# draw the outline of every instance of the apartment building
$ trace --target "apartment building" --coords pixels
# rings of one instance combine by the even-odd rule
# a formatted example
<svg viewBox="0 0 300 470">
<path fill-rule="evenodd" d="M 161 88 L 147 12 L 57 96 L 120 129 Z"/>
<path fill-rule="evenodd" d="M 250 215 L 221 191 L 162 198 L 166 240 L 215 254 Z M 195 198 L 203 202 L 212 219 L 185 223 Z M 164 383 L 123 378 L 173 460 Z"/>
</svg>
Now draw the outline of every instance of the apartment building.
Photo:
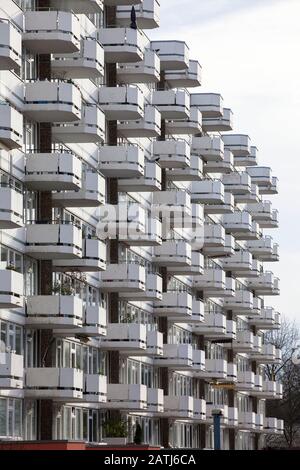
<svg viewBox="0 0 300 470">
<path fill-rule="evenodd" d="M 278 227 L 278 215 L 268 198 L 278 192 L 278 184 L 269 167 L 258 165 L 256 144 L 247 136 L 234 133 L 232 110 L 219 93 L 201 93 L 201 66 L 183 41 L 151 41 L 151 30 L 159 27 L 159 0 L 2 0 L 0 6 L 0 337 L 0 440 L 80 440 L 95 444 L 108 442 L 107 423 L 126 422 L 129 443 L 133 441 L 137 423 L 142 427 L 143 443 L 165 447 L 213 449 L 213 409 L 222 410 L 222 449 L 257 449 L 263 447 L 266 434 L 283 433 L 283 422 L 265 415 L 265 400 L 282 397 L 282 386 L 266 375 L 265 366 L 281 361 L 281 351 L 265 341 L 265 332 L 280 328 L 280 315 L 272 307 L 270 296 L 279 295 L 279 280 L 263 264 L 278 261 L 278 246 L 268 234 Z"/>
</svg>

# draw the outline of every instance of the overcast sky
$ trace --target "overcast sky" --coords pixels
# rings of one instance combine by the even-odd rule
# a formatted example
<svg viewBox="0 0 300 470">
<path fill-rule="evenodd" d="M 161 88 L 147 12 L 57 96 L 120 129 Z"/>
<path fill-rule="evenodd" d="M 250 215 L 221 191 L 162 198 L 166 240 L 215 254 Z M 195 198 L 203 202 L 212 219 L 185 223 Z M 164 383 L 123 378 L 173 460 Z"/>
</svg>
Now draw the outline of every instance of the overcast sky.
<svg viewBox="0 0 300 470">
<path fill-rule="evenodd" d="M 199 60 L 203 68 L 203 81 L 202 92 L 220 92 L 224 98 L 224 105 L 232 108 L 234 115 L 235 131 L 249 134 L 253 144 L 259 148 L 259 164 L 273 167 L 273 175 L 279 177 L 280 196 L 270 196 L 274 207 L 280 210 L 280 230 L 268 231 L 280 245 L 280 262 L 267 265 L 281 280 L 281 297 L 267 297 L 266 304 L 274 306 L 283 314 L 300 320 L 299 310 L 300 288 L 300 182 L 299 178 L 300 172 L 300 0 L 161 0 L 161 28 L 148 33 L 152 39 L 172 39 L 185 40 L 190 48 L 190 58 Z"/>
</svg>

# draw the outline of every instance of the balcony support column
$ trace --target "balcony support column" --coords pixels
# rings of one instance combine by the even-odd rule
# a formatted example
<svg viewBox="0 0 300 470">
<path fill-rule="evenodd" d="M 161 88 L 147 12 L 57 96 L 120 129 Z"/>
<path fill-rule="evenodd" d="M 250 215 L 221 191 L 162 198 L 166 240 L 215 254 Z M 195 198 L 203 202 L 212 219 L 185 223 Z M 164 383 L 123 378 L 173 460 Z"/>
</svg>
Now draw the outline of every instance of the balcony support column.
<svg viewBox="0 0 300 470">
<path fill-rule="evenodd" d="M 206 448 L 206 426 L 205 424 L 201 424 L 199 425 L 200 437 L 200 449 L 202 449 Z M 206 383 L 204 379 L 199 379 L 199 398 L 205 400 L 206 400 L 205 391 L 205 387 Z M 202 335 L 198 335 L 196 336 L 197 342 L 197 349 L 201 350 L 205 350 L 205 337 Z M 197 297 L 202 298 L 204 297 L 199 293 L 198 293 Z"/>
<path fill-rule="evenodd" d="M 53 418 L 53 400 L 39 400 L 38 405 L 39 433 L 40 440 L 52 440 Z M 42 330 L 39 332 L 40 350 L 40 367 L 52 367 L 52 347 L 54 339 L 52 330 Z M 39 266 L 39 291 L 41 295 L 52 295 L 52 286 L 53 266 L 51 260 L 41 260 Z M 38 217 L 39 221 L 48 223 L 52 221 L 52 191 L 43 191 L 38 193 L 37 197 L 38 205 Z M 47 122 L 43 122 L 38 125 L 38 151 L 42 153 L 51 153 L 52 147 L 52 124 Z M 39 80 L 51 80 L 51 54 L 43 54 L 37 56 L 37 72 Z M 50 0 L 37 0 L 37 10 L 50 8 Z"/>
</svg>

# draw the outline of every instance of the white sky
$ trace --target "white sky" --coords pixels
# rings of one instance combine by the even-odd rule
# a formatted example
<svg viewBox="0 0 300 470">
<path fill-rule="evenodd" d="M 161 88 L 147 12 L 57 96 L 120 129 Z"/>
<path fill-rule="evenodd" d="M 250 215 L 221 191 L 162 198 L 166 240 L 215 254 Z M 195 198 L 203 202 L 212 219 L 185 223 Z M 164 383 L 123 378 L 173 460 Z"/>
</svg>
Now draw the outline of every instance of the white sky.
<svg viewBox="0 0 300 470">
<path fill-rule="evenodd" d="M 300 0 L 161 0 L 161 28 L 148 32 L 151 39 L 172 39 L 185 40 L 190 48 L 190 58 L 199 60 L 203 68 L 203 91 L 221 93 L 224 98 L 224 104 L 234 111 L 234 131 L 250 134 L 253 144 L 259 148 L 259 164 L 272 167 L 274 175 L 279 177 L 280 196 L 270 196 L 274 207 L 279 209 L 280 230 L 267 230 L 280 245 L 280 263 L 268 264 L 268 268 L 281 279 L 281 297 L 266 297 L 266 305 L 273 305 L 284 315 L 298 319 L 300 291 L 300 247 L 299 243 L 300 221 L 300 129 Z"/>
</svg>

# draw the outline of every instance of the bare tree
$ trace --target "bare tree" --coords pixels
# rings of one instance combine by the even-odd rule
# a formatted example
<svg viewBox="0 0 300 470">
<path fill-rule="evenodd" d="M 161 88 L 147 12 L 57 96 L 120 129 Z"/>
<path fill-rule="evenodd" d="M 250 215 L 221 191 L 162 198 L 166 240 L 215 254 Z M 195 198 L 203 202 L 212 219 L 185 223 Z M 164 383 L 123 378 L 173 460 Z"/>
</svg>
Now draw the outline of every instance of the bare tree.
<svg viewBox="0 0 300 470">
<path fill-rule="evenodd" d="M 282 363 L 269 365 L 266 368 L 266 374 L 269 380 L 277 380 L 282 382 L 283 386 L 283 400 L 267 400 L 266 407 L 267 415 L 276 417 L 284 420 L 284 440 L 280 437 L 270 437 L 267 441 L 270 446 L 284 445 L 290 448 L 295 446 L 297 440 L 300 436 L 300 365 L 294 363 L 292 359 L 293 355 L 299 344 L 300 336 L 300 330 L 296 323 L 286 318 L 283 318 L 282 325 L 280 330 L 268 332 L 265 336 L 265 341 L 282 350 Z"/>
</svg>

